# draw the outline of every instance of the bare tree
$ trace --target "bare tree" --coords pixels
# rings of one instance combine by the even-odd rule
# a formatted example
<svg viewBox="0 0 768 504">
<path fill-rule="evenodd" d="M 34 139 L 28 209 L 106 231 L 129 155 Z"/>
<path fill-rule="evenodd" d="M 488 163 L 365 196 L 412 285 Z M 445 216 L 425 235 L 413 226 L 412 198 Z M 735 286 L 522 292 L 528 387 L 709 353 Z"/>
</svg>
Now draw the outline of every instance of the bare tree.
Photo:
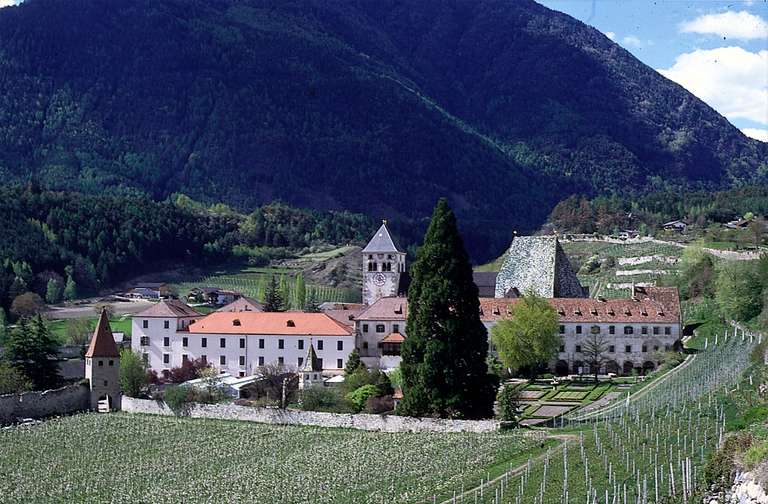
<svg viewBox="0 0 768 504">
<path fill-rule="evenodd" d="M 598 380 L 599 369 L 608 361 L 607 353 L 609 346 L 606 339 L 599 331 L 599 327 L 594 326 L 589 335 L 583 344 L 583 353 L 585 356 L 585 360 L 590 366 L 595 378 L 596 383 Z"/>
<path fill-rule="evenodd" d="M 94 310 L 98 316 L 101 314 L 102 310 L 106 310 L 108 318 L 113 318 L 115 313 L 114 307 L 112 304 L 105 302 L 100 302 L 94 305 Z"/>
<path fill-rule="evenodd" d="M 83 318 L 76 319 L 68 319 L 66 322 L 66 334 L 69 341 L 72 345 L 82 346 L 86 345 L 90 340 L 93 329 L 90 320 Z"/>
</svg>

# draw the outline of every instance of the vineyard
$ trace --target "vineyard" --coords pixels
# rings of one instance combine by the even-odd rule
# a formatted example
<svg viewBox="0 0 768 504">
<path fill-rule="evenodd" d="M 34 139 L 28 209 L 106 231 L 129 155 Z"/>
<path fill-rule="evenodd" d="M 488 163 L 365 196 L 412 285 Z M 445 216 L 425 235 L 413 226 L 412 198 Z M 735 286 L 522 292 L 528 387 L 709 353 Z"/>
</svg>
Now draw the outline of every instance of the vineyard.
<svg viewBox="0 0 768 504">
<path fill-rule="evenodd" d="M 179 503 L 333 503 L 362 504 L 432 502 L 435 495 L 449 497 L 449 491 L 479 479 L 487 470 L 497 474 L 541 452 L 543 433 L 454 434 L 402 433 L 395 434 L 310 427 L 272 426 L 243 422 L 117 414 L 85 414 L 50 420 L 36 426 L 0 430 L 0 501 L 5 502 Z"/>
<path fill-rule="evenodd" d="M 519 471 L 509 473 L 499 478 L 480 481 L 475 489 L 447 502 L 523 504 L 576 503 L 602 504 L 692 503 L 703 479 L 702 469 L 707 457 L 723 440 L 726 422 L 723 398 L 738 393 L 740 387 L 753 387 L 753 377 L 743 373 L 749 366 L 749 353 L 761 337 L 733 329 L 714 340 L 706 340 L 704 350 L 637 396 L 589 415 L 580 416 L 578 412 L 563 416 L 556 423 L 560 436 L 568 439 L 538 459 L 532 459 Z"/>
<path fill-rule="evenodd" d="M 277 268 L 248 268 L 242 272 L 234 274 L 215 274 L 202 277 L 197 281 L 178 284 L 179 294 L 184 295 L 195 287 L 213 287 L 235 291 L 263 302 L 265 292 L 273 274 L 284 282 L 289 293 L 288 300 L 291 309 L 298 309 L 302 308 L 297 298 L 296 281 L 297 270 Z M 318 302 L 360 302 L 360 289 L 350 289 L 319 285 L 306 285 L 307 296 L 313 293 Z"/>
</svg>

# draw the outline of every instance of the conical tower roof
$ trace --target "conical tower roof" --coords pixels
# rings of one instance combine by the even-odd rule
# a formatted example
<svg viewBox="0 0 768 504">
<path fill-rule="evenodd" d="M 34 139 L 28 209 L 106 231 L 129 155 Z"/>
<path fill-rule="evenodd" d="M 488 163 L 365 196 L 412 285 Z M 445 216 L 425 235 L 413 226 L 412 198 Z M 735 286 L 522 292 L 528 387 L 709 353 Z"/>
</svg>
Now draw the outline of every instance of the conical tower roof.
<svg viewBox="0 0 768 504">
<path fill-rule="evenodd" d="M 400 252 L 396 246 L 389 232 L 385 220 L 374 236 L 363 250 L 363 253 L 373 253 Z"/>
<path fill-rule="evenodd" d="M 95 357 L 119 357 L 119 353 L 113 337 L 106 310 L 104 309 L 101 313 L 85 356 L 90 358 Z"/>
<path fill-rule="evenodd" d="M 301 369 L 302 372 L 320 372 L 323 370 L 319 365 L 318 359 L 313 345 L 310 341 L 306 359 L 303 366 Z"/>
</svg>

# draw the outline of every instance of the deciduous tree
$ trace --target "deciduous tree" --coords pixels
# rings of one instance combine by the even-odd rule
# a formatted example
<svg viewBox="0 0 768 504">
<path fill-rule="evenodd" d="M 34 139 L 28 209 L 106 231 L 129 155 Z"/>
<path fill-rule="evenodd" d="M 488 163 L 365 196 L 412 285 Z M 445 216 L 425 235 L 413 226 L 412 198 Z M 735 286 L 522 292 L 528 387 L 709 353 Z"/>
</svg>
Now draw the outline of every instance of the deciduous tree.
<svg viewBox="0 0 768 504">
<path fill-rule="evenodd" d="M 140 354 L 136 353 L 129 349 L 124 349 L 120 351 L 120 383 L 123 393 L 130 397 L 138 397 L 142 388 L 146 385 L 147 375 L 147 366 Z"/>
<path fill-rule="evenodd" d="M 512 308 L 512 315 L 509 319 L 501 320 L 492 330 L 492 339 L 502 362 L 507 368 L 519 371 L 525 369 L 535 372 L 542 364 L 546 364 L 557 353 L 561 340 L 558 335 L 558 325 L 557 314 L 547 300 L 533 293 L 529 293 L 522 296 Z"/>
</svg>

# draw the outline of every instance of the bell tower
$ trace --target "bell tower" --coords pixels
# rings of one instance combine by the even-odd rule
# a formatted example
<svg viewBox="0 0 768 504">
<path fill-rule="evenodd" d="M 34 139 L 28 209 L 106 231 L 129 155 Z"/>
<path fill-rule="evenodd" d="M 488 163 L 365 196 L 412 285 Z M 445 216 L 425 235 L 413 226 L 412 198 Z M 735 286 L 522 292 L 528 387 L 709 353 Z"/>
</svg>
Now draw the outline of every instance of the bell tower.
<svg viewBox="0 0 768 504">
<path fill-rule="evenodd" d="M 90 393 L 90 409 L 105 412 L 121 409 L 121 392 L 119 374 L 120 356 L 113 337 L 106 310 L 102 310 L 88 349 L 85 355 L 85 378 L 89 380 Z"/>
<path fill-rule="evenodd" d="M 397 295 L 401 277 L 405 272 L 405 262 L 406 254 L 398 249 L 392 239 L 388 229 L 386 219 L 362 252 L 363 281 L 362 292 L 362 299 L 364 304 L 369 305 L 375 303 L 378 299 Z"/>
</svg>

